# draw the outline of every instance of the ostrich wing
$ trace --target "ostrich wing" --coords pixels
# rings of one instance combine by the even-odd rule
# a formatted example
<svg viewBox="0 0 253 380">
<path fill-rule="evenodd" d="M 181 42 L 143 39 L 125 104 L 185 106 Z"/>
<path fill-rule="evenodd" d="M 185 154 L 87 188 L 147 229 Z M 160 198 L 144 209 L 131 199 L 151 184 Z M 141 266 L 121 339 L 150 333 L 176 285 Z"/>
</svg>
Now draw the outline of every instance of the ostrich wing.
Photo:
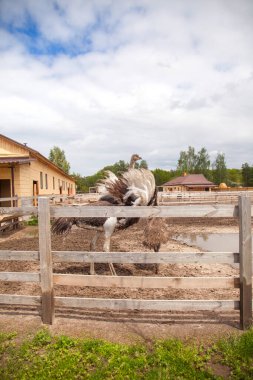
<svg viewBox="0 0 253 380">
<path fill-rule="evenodd" d="M 109 192 L 110 187 L 114 185 L 118 180 L 118 177 L 112 172 L 108 170 L 106 170 L 105 173 L 105 178 L 104 178 L 98 182 L 98 191 L 102 196 L 110 194 L 110 190 Z"/>
<path fill-rule="evenodd" d="M 76 219 L 74 218 L 66 218 L 62 217 L 55 220 L 52 225 L 51 230 L 53 234 L 62 235 L 67 235 L 71 229 L 72 227 L 72 225 L 76 223 Z"/>
<path fill-rule="evenodd" d="M 118 204 L 133 205 L 134 201 L 138 199 L 137 205 L 148 205 L 154 196 L 156 190 L 155 181 L 154 177 L 151 171 L 144 169 L 130 169 L 125 172 L 118 178 L 110 171 L 106 171 L 107 177 L 101 181 L 100 181 L 102 197 L 108 195 L 112 196 L 116 200 Z"/>
<path fill-rule="evenodd" d="M 155 179 L 151 171 L 144 169 L 131 169 L 122 174 L 122 179 L 127 185 L 127 192 L 125 193 L 123 198 L 125 203 L 130 198 L 140 198 L 141 200 L 139 204 L 142 205 L 148 205 L 155 193 L 156 189 L 155 183 Z"/>
</svg>

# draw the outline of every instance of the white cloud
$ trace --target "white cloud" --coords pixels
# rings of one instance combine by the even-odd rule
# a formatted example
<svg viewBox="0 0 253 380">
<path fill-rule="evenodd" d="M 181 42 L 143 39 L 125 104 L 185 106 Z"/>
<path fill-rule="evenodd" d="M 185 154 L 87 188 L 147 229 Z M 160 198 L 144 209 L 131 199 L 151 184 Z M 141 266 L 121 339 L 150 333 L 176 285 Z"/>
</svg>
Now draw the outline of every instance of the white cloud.
<svg viewBox="0 0 253 380">
<path fill-rule="evenodd" d="M 211 152 L 223 150 L 228 165 L 238 167 L 247 160 L 252 165 L 251 149 L 253 141 L 252 127 L 253 115 L 251 100 L 253 96 L 252 82 L 253 78 L 252 26 L 253 4 L 248 0 L 236 1 L 217 1 L 182 0 L 177 2 L 161 0 L 155 2 L 147 0 L 120 2 L 113 0 L 98 1 L 64 0 L 36 2 L 29 0 L 14 2 L 1 0 L 0 13 L 3 21 L 0 33 L 0 103 L 1 133 L 21 142 L 25 139 L 30 146 L 47 156 L 52 146 L 57 145 L 64 149 L 72 170 L 87 176 L 104 166 L 122 159 L 127 160 L 133 152 L 140 153 L 153 169 L 158 166 L 165 169 L 175 168 L 180 151 L 192 144 L 198 151 L 203 145 Z M 25 34 L 28 14 L 34 29 Z M 52 53 L 46 54 L 47 48 Z"/>
</svg>

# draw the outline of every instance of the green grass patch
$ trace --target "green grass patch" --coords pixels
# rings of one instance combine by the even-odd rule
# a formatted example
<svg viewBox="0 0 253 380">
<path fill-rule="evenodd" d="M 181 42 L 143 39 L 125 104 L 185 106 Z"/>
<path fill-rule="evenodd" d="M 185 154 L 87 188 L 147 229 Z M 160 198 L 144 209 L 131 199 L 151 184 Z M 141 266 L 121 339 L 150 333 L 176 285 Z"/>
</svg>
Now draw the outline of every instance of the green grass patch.
<svg viewBox="0 0 253 380">
<path fill-rule="evenodd" d="M 173 339 L 154 342 L 151 346 L 141 345 L 128 345 L 112 343 L 100 340 L 82 339 L 76 339 L 65 336 L 51 336 L 47 329 L 43 329 L 30 339 L 26 339 L 16 344 L 16 334 L 0 334 L 0 380 L 14 379 L 32 380 L 77 379 L 92 379 L 96 380 L 113 379 L 146 379 L 150 380 L 157 379 L 220 379 L 224 378 L 218 373 L 214 373 L 213 366 L 209 363 L 218 363 L 229 368 L 229 379 L 253 379 L 253 331 L 250 330 L 238 337 L 232 337 L 222 340 L 205 350 L 203 347 L 184 343 L 179 340 Z"/>
<path fill-rule="evenodd" d="M 31 226 L 38 226 L 38 216 L 32 215 L 26 223 L 26 225 Z"/>
<path fill-rule="evenodd" d="M 240 336 L 232 336 L 226 339 L 222 339 L 215 345 L 214 345 L 213 349 L 216 354 L 216 358 L 220 363 L 229 367 L 230 369 L 230 379 L 237 379 L 248 380 L 253 379 L 253 327 Z"/>
</svg>

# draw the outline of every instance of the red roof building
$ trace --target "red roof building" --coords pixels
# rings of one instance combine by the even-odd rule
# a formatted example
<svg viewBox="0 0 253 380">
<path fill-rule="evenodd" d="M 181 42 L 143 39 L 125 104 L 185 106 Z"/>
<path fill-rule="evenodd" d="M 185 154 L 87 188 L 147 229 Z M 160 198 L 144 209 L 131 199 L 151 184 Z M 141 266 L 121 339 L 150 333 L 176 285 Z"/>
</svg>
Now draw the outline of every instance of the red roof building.
<svg viewBox="0 0 253 380">
<path fill-rule="evenodd" d="M 213 182 L 208 181 L 204 176 L 203 174 L 192 174 L 186 175 L 186 174 L 179 177 L 173 179 L 162 185 L 163 189 L 163 191 L 167 192 L 170 191 L 210 191 L 211 189 L 212 188 L 216 186 Z"/>
</svg>

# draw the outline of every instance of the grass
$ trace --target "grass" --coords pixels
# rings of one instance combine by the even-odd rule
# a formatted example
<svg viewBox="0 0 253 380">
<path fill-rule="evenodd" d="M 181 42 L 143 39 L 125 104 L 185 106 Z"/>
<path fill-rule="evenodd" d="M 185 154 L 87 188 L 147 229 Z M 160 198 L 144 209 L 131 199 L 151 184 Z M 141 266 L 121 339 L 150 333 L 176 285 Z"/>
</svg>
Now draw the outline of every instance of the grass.
<svg viewBox="0 0 253 380">
<path fill-rule="evenodd" d="M 32 215 L 28 221 L 27 220 L 26 225 L 31 226 L 38 226 L 38 217 L 34 215 Z"/>
<path fill-rule="evenodd" d="M 106 379 L 145 379 L 149 380 L 158 379 L 223 379 L 221 372 L 217 374 L 217 363 L 219 368 L 225 368 L 227 373 L 225 378 L 232 379 L 253 379 L 253 328 L 237 337 L 233 336 L 219 341 L 208 348 L 183 343 L 179 340 L 173 339 L 155 342 L 151 346 L 141 345 L 127 345 L 111 343 L 100 340 L 76 339 L 65 336 L 51 336 L 47 329 L 43 329 L 34 336 L 21 342 L 15 334 L 6 334 L 0 333 L 0 380 L 14 379 L 31 380 L 80 379 L 91 379 L 95 380 Z"/>
</svg>

